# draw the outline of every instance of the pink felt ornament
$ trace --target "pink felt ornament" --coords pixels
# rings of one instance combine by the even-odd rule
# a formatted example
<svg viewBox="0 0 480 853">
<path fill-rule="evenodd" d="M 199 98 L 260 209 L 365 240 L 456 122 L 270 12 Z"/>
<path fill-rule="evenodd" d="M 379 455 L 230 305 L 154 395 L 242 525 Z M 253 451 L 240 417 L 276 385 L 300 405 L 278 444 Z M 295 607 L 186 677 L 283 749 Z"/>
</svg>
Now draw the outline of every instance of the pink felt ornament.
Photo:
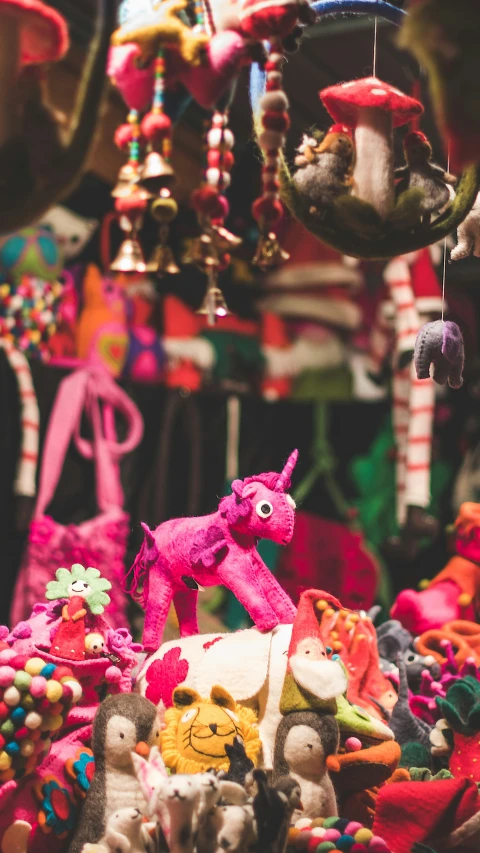
<svg viewBox="0 0 480 853">
<path fill-rule="evenodd" d="M 270 631 L 280 623 L 291 624 L 295 616 L 295 607 L 262 561 L 256 549 L 258 538 L 266 538 L 285 546 L 292 539 L 295 517 L 294 502 L 287 492 L 299 452 L 293 451 L 281 474 L 268 473 L 232 482 L 232 495 L 222 499 L 216 512 L 206 517 L 168 520 L 153 532 L 144 524 L 145 540 L 131 570 L 131 578 L 126 587 L 130 593 L 146 607 L 146 613 L 143 643 L 147 651 L 154 651 L 160 644 L 171 601 L 177 610 L 181 637 L 198 633 L 196 609 L 198 590 L 205 586 L 224 585 L 232 591 L 250 614 L 260 631 Z"/>
</svg>

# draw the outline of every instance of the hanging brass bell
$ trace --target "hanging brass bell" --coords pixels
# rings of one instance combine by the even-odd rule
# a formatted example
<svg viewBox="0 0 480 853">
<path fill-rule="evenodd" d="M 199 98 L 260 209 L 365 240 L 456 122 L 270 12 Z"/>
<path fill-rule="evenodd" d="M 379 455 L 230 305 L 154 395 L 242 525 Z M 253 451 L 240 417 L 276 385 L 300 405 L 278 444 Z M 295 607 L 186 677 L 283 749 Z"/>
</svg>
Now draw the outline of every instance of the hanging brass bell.
<svg viewBox="0 0 480 853">
<path fill-rule="evenodd" d="M 120 170 L 118 176 L 117 183 L 111 193 L 112 197 L 117 198 L 122 198 L 129 197 L 138 185 L 139 175 L 138 168 L 135 164 L 128 162 L 123 165 Z"/>
<path fill-rule="evenodd" d="M 209 274 L 209 284 L 202 304 L 196 313 L 207 317 L 207 322 L 209 326 L 214 326 L 217 317 L 224 317 L 230 314 L 230 313 L 221 290 L 218 286 L 214 274 Z"/>
<path fill-rule="evenodd" d="M 152 254 L 146 266 L 146 271 L 150 273 L 155 273 L 158 275 L 163 275 L 167 274 L 172 275 L 179 274 L 181 270 L 176 263 L 172 251 L 169 246 L 162 243 L 159 243 L 154 249 Z"/>
<path fill-rule="evenodd" d="M 133 272 L 144 273 L 146 270 L 146 265 L 141 246 L 137 238 L 132 235 L 123 241 L 118 252 L 116 257 L 110 266 L 111 271 L 122 273 L 135 273 Z"/>
<path fill-rule="evenodd" d="M 151 151 L 146 157 L 140 172 L 139 185 L 153 195 L 158 195 L 161 189 L 170 187 L 174 182 L 175 176 L 172 168 L 162 155 L 155 151 Z"/>
<path fill-rule="evenodd" d="M 185 264 L 194 264 L 203 272 L 207 273 L 218 268 L 219 264 L 219 260 L 211 236 L 204 233 L 199 237 L 192 240 L 183 260 Z"/>
<path fill-rule="evenodd" d="M 243 240 L 229 231 L 229 230 L 222 226 L 218 225 L 211 225 L 212 236 L 216 249 L 219 254 L 223 254 L 226 252 L 230 252 L 242 245 Z"/>
<path fill-rule="evenodd" d="M 275 234 L 272 232 L 261 236 L 257 245 L 257 250 L 252 262 L 256 266 L 263 270 L 267 270 L 277 266 L 290 258 L 289 254 L 282 249 Z"/>
</svg>

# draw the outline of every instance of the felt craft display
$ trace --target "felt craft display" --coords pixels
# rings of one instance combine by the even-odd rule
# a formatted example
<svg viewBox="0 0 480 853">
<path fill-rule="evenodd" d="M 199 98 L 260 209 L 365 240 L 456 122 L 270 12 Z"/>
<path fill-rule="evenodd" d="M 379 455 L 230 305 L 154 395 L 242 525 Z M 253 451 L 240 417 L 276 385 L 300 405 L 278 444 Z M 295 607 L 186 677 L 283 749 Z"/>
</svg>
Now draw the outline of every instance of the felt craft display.
<svg viewBox="0 0 480 853">
<path fill-rule="evenodd" d="M 2 147 L 2 181 L 8 201 L 1 210 L 0 234 L 5 234 L 35 222 L 75 184 L 84 168 L 86 155 L 97 124 L 104 83 L 104 72 L 110 33 L 113 26 L 115 11 L 110 3 L 99 7 L 96 22 L 97 38 L 93 38 L 83 74 L 84 86 L 80 88 L 67 128 L 64 116 L 59 117 L 47 102 L 43 65 L 62 59 L 69 47 L 68 29 L 64 17 L 41 0 L 2 0 L 0 11 L 4 38 L 5 63 L 3 77 L 5 85 L 2 106 L 5 122 L 0 143 Z M 17 168 L 12 168 L 11 145 L 15 150 L 16 163 L 22 162 L 27 181 L 19 182 Z M 10 120 L 12 104 L 18 108 L 18 122 Z"/>
<path fill-rule="evenodd" d="M 448 383 L 451 388 L 460 388 L 463 383 L 463 371 L 465 358 L 463 336 L 457 324 L 450 321 L 437 320 L 427 324 L 420 332 L 415 343 L 414 361 L 418 379 L 428 379 L 430 375 L 430 367 L 433 367 L 433 381 L 440 385 L 444 385 Z"/>
<path fill-rule="evenodd" d="M 203 699 L 193 689 L 178 686 L 173 693 L 173 707 L 168 709 L 165 714 L 165 728 L 161 735 L 161 751 L 166 767 L 177 773 L 199 773 L 211 769 L 227 771 L 230 766 L 230 759 L 227 752 L 227 747 L 233 747 L 238 740 L 244 747 L 246 756 L 255 766 L 260 759 L 261 745 L 254 711 L 237 704 L 227 691 L 217 685 L 211 689 L 210 699 Z"/>
<path fill-rule="evenodd" d="M 405 628 L 415 635 L 421 634 L 430 629 L 440 629 L 446 624 L 458 619 L 475 621 L 478 604 L 479 585 L 480 579 L 478 566 L 479 546 L 479 525 L 480 517 L 478 504 L 467 503 L 462 505 L 455 523 L 456 536 L 455 541 L 455 554 L 440 573 L 422 591 L 404 590 L 399 593 L 391 611 L 392 617 L 399 620 Z"/>
<path fill-rule="evenodd" d="M 457 244 L 452 250 L 450 254 L 451 261 L 457 261 L 471 256 L 480 257 L 480 195 L 478 195 L 471 211 L 457 229 Z"/>
<path fill-rule="evenodd" d="M 287 545 L 293 534 L 296 505 L 287 492 L 299 452 L 294 451 L 280 474 L 270 473 L 233 481 L 231 495 L 222 499 L 217 512 L 207 517 L 172 520 L 164 523 L 153 532 L 144 524 L 145 540 L 133 566 L 125 588 L 146 606 L 143 645 L 149 652 L 158 649 L 172 599 L 176 608 L 181 636 L 198 633 L 196 610 L 198 591 L 201 587 L 222 584 L 228 587 L 248 611 L 260 630 L 267 632 L 279 624 L 293 622 L 295 608 L 262 561 L 256 550 L 256 538 L 268 538 L 279 544 Z"/>
<path fill-rule="evenodd" d="M 46 596 L 48 600 L 61 600 L 68 599 L 68 603 L 63 605 L 62 612 L 62 621 L 53 638 L 50 650 L 52 655 L 70 660 L 84 660 L 86 653 L 85 618 L 87 614 L 86 606 L 95 615 L 103 613 L 104 609 L 110 602 L 110 598 L 106 592 L 112 585 L 108 580 L 101 578 L 99 570 L 91 567 L 86 569 L 79 564 L 74 564 L 70 570 L 63 568 L 59 568 L 56 573 L 56 580 L 48 582 Z M 96 650 L 96 646 L 90 642 L 88 646 L 89 650 Z"/>
<path fill-rule="evenodd" d="M 373 331 L 371 358 L 373 374 L 381 375 L 386 356 L 393 344 L 393 423 L 396 445 L 397 522 L 403 531 L 405 548 L 416 549 L 419 538 L 433 536 L 438 532 L 438 522 L 427 512 L 431 499 L 431 451 L 435 396 L 433 380 L 428 375 L 418 379 L 411 358 L 422 325 L 421 318 L 431 319 L 442 311 L 442 294 L 429 249 L 394 259 L 387 264 L 383 274 L 390 302 L 378 304 L 378 320 Z M 392 342 L 391 315 L 394 321 Z"/>
<path fill-rule="evenodd" d="M 43 600 L 45 588 L 59 566 L 72 564 L 95 565 L 112 584 L 111 601 L 107 609 L 112 627 L 123 628 L 127 621 L 125 615 L 126 600 L 120 585 L 124 570 L 124 556 L 128 531 L 127 517 L 123 511 L 123 495 L 120 482 L 118 464 L 123 455 L 138 445 L 142 434 L 142 421 L 137 409 L 131 400 L 102 368 L 89 367 L 74 372 L 61 381 L 51 414 L 44 447 L 38 499 L 29 533 L 27 548 L 17 580 L 11 608 L 11 622 L 15 625 L 28 617 L 34 604 Z M 95 466 L 98 515 L 77 525 L 62 526 L 45 513 L 56 491 L 65 456 L 72 438 L 80 453 L 86 458 L 93 460 Z M 80 421 L 85 406 L 92 427 L 93 439 L 90 443 L 79 435 Z M 125 440 L 120 443 L 116 442 L 115 417 L 116 410 L 126 419 L 127 429 Z"/>
<path fill-rule="evenodd" d="M 351 131 L 346 127 L 340 124 L 335 124 L 326 133 L 323 138 L 318 140 L 313 137 L 304 136 L 294 163 L 298 167 L 294 177 L 294 183 L 298 190 L 306 196 L 311 204 L 310 212 L 317 213 L 332 205 L 335 198 L 350 191 L 353 185 L 353 175 L 354 145 Z"/>
<path fill-rule="evenodd" d="M 421 190 L 420 211 L 424 223 L 429 223 L 431 217 L 440 214 L 455 196 L 453 187 L 456 183 L 456 178 L 448 173 L 445 169 L 432 162 L 432 147 L 425 134 L 420 131 L 413 131 L 404 138 L 404 149 L 406 165 L 395 170 L 395 178 L 400 179 L 396 186 L 396 191 L 398 195 L 408 190 Z"/>
<path fill-rule="evenodd" d="M 84 843 L 101 843 L 104 838 L 110 816 L 128 803 L 142 811 L 145 807 L 145 800 L 136 776 L 131 753 L 146 755 L 159 738 L 159 730 L 155 706 L 143 697 L 132 693 L 108 697 L 100 705 L 93 723 L 92 748 L 95 759 L 95 773 L 84 803 L 70 848 L 71 853 L 81 853 Z"/>
<path fill-rule="evenodd" d="M 291 775 L 300 787 L 304 817 L 313 819 L 328 816 L 337 812 L 336 800 L 333 785 L 328 773 L 327 758 L 337 752 L 339 741 L 338 725 L 333 715 L 316 711 L 293 711 L 286 714 L 278 727 L 276 737 L 273 770 L 273 779 L 275 783 L 281 776 Z"/>
<path fill-rule="evenodd" d="M 357 821 L 340 818 L 336 816 L 328 816 L 313 820 L 307 817 L 303 817 L 296 821 L 289 832 L 289 847 L 301 849 L 305 846 L 318 850 L 320 846 L 320 853 L 331 851 L 350 851 L 353 847 L 358 853 L 370 850 L 374 853 L 394 853 L 395 847 L 389 848 L 383 839 Z"/>
<path fill-rule="evenodd" d="M 114 279 L 104 277 L 97 266 L 89 264 L 85 273 L 82 286 L 83 300 L 83 307 L 79 317 L 76 332 L 76 348 L 78 358 L 85 363 L 105 367 L 114 377 L 118 377 L 123 371 L 126 361 L 129 342 L 127 327 L 127 306 L 125 294 Z"/>
<path fill-rule="evenodd" d="M 51 738 L 58 734 L 72 705 L 80 700 L 82 693 L 81 685 L 68 667 L 45 662 L 42 658 L 18 654 L 11 648 L 0 652 L 1 713 L 0 730 L 0 784 L 33 772 L 37 766 L 43 762 L 51 747 Z"/>
</svg>

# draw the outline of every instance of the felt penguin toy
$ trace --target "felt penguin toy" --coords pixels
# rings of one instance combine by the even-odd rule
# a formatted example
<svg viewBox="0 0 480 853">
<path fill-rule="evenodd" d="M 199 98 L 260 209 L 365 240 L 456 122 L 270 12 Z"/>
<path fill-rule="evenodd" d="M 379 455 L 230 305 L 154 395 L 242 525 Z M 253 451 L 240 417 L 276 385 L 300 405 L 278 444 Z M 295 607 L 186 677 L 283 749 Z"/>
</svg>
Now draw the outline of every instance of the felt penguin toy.
<svg viewBox="0 0 480 853">
<path fill-rule="evenodd" d="M 132 762 L 132 752 L 145 756 L 149 753 L 150 747 L 158 740 L 159 732 L 156 707 L 148 700 L 137 694 L 120 694 L 106 698 L 100 705 L 93 722 L 92 744 L 95 760 L 95 773 L 83 807 L 69 853 L 80 853 L 85 843 L 95 844 L 104 843 L 108 820 L 113 813 L 126 807 L 144 810 L 145 802 Z"/>
<path fill-rule="evenodd" d="M 424 194 L 420 207 L 424 220 L 428 223 L 432 215 L 440 213 L 445 206 L 455 197 L 453 186 L 456 182 L 456 178 L 448 173 L 440 166 L 432 162 L 432 147 L 426 136 L 421 131 L 415 131 L 410 133 L 405 137 L 404 146 L 406 165 L 395 170 L 395 177 L 400 179 L 397 189 L 398 195 L 409 189 L 421 189 Z"/>
<path fill-rule="evenodd" d="M 351 132 L 346 127 L 337 124 L 332 126 L 321 141 L 304 137 L 297 156 L 295 162 L 299 168 L 294 177 L 294 184 L 298 191 L 308 198 L 313 208 L 319 212 L 332 205 L 337 197 L 350 191 L 353 181 L 354 146 Z"/>
</svg>

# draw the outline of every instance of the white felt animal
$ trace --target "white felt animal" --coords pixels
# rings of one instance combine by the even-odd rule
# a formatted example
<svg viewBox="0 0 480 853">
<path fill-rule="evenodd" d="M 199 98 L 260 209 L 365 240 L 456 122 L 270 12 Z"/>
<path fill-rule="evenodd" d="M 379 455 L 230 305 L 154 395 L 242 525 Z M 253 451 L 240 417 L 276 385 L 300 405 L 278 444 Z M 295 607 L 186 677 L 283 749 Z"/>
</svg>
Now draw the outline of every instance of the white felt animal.
<svg viewBox="0 0 480 853">
<path fill-rule="evenodd" d="M 268 770 L 272 769 L 275 737 L 278 726 L 282 718 L 279 707 L 287 663 L 287 656 L 292 630 L 292 625 L 280 625 L 271 632 L 261 633 L 255 628 L 224 634 L 196 635 L 165 643 L 145 662 L 137 680 L 137 689 L 144 695 L 150 695 L 150 678 L 157 697 L 162 687 L 158 674 L 158 661 L 165 660 L 165 666 L 173 656 L 181 673 L 180 682 L 194 689 L 202 696 L 209 696 L 213 686 L 219 682 L 238 702 L 248 702 L 258 711 L 260 736 L 262 741 L 264 767 Z M 372 720 L 376 738 L 380 741 L 393 739 L 393 733 L 381 722 Z M 171 695 L 171 683 L 167 682 L 164 695 Z M 165 709 L 160 698 L 159 706 L 160 717 Z"/>
<path fill-rule="evenodd" d="M 150 751 L 148 761 L 137 753 L 132 753 L 132 760 L 135 773 L 146 803 L 145 813 L 147 817 L 157 819 L 167 840 L 170 835 L 170 819 L 165 800 L 166 796 L 166 786 L 169 779 L 164 762 L 156 745 Z"/>
<path fill-rule="evenodd" d="M 146 853 L 153 850 L 153 843 L 143 819 L 141 812 L 135 808 L 124 808 L 112 814 L 108 820 L 105 841 L 110 853 Z"/>
<path fill-rule="evenodd" d="M 469 256 L 472 254 L 476 257 L 480 257 L 480 192 L 471 211 L 459 227 L 457 233 L 458 245 L 451 251 L 451 257 L 452 261 L 460 260 Z"/>
<path fill-rule="evenodd" d="M 57 238 L 65 261 L 70 261 L 80 254 L 93 235 L 99 224 L 97 220 L 83 217 L 62 206 L 57 206 L 50 209 L 41 220 L 39 224 L 49 226 Z"/>
<path fill-rule="evenodd" d="M 205 825 L 200 828 L 197 845 L 198 853 L 221 853 L 225 851 L 229 853 L 247 853 L 253 846 L 256 840 L 255 824 L 251 809 L 243 806 L 229 805 L 220 805 L 211 810 L 206 817 Z"/>
</svg>

